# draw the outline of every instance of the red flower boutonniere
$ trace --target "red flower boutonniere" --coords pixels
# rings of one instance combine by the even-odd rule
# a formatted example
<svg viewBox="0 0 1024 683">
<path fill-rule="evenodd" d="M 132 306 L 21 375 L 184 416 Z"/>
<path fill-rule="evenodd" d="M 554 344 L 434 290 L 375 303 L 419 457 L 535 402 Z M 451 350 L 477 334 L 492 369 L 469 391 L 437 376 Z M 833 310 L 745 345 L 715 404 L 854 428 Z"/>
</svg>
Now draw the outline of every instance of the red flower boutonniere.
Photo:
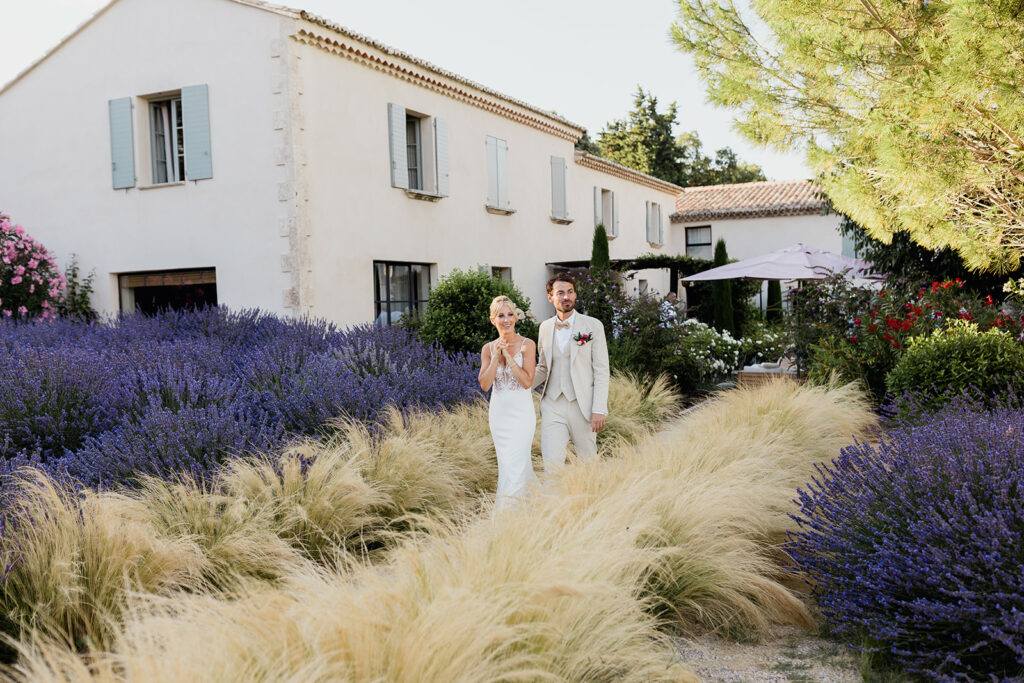
<svg viewBox="0 0 1024 683">
<path fill-rule="evenodd" d="M 573 338 L 577 345 L 582 346 L 591 341 L 592 341 L 593 337 L 590 333 L 577 333 Z"/>
</svg>

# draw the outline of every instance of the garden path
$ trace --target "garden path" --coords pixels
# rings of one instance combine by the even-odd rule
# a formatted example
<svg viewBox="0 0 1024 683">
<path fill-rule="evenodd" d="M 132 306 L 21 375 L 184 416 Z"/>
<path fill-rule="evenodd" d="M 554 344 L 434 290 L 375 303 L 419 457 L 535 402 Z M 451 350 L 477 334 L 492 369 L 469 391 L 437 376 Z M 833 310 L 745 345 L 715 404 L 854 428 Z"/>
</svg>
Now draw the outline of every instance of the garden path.
<svg viewBox="0 0 1024 683">
<path fill-rule="evenodd" d="M 713 682 L 773 683 L 799 682 L 855 683 L 862 680 L 854 655 L 843 645 L 814 636 L 801 629 L 787 626 L 778 626 L 770 636 L 758 643 L 745 643 L 728 640 L 709 634 L 675 640 L 678 657 L 687 664 L 702 681 Z"/>
</svg>

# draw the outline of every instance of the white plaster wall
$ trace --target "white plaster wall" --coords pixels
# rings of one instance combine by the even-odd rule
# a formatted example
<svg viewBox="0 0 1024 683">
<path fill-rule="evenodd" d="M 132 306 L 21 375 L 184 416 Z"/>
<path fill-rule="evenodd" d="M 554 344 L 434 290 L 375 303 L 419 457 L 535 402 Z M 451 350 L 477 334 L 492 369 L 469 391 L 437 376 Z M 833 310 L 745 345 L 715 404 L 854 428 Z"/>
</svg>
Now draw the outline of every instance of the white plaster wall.
<svg viewBox="0 0 1024 683">
<path fill-rule="evenodd" d="M 120 0 L 0 96 L 0 207 L 54 252 L 62 265 L 76 252 L 83 272 L 97 271 L 95 304 L 101 311 L 117 311 L 116 273 L 141 270 L 216 267 L 219 301 L 234 307 L 254 306 L 282 312 L 282 290 L 288 286 L 287 275 L 281 273 L 280 203 L 276 193 L 282 170 L 275 163 L 274 150 L 280 143 L 280 133 L 274 130 L 273 113 L 282 96 L 272 94 L 279 70 L 270 50 L 271 41 L 282 36 L 282 17 L 223 0 L 175 0 L 173 6 L 158 0 Z M 151 181 L 150 167 L 139 162 L 149 158 L 145 103 L 136 100 L 135 146 L 137 187 L 126 190 L 112 190 L 108 100 L 174 90 L 201 83 L 208 84 L 213 178 L 183 185 L 139 190 Z"/>
<path fill-rule="evenodd" d="M 683 223 L 672 223 L 673 245 L 678 245 L 678 252 L 685 252 L 685 228 L 711 225 L 712 247 L 720 238 L 724 238 L 731 258 L 742 259 L 760 255 L 802 242 L 807 246 L 831 251 L 838 254 L 842 254 L 842 237 L 839 231 L 840 220 L 837 214 L 832 213 L 825 215 L 812 215 L 754 218 Z"/>
<path fill-rule="evenodd" d="M 644 198 L 660 201 L 665 209 L 665 230 L 667 238 L 673 196 L 575 165 L 573 143 L 312 46 L 294 44 L 304 90 L 300 98 L 303 126 L 297 154 L 306 160 L 299 173 L 301 223 L 308 223 L 313 303 L 311 313 L 348 324 L 373 320 L 373 260 L 436 263 L 432 283 L 455 268 L 464 269 L 485 265 L 510 267 L 515 282 L 530 299 L 539 318 L 553 313 L 543 288 L 549 273 L 547 262 L 589 259 L 593 233 L 592 186 L 599 182 L 621 194 L 620 219 L 622 236 L 610 244 L 613 259 L 650 251 L 643 234 Z M 435 203 L 408 198 L 403 190 L 391 187 L 387 118 L 389 101 L 426 115 L 445 117 L 449 124 L 450 195 Z M 490 135 L 508 142 L 509 196 L 514 215 L 494 215 L 486 212 L 487 184 L 485 137 Z M 562 226 L 551 221 L 550 156 L 566 159 L 568 212 L 574 223 Z"/>
<path fill-rule="evenodd" d="M 688 223 L 673 223 L 673 244 L 679 245 L 678 252 L 685 253 L 685 228 L 711 225 L 712 250 L 719 239 L 724 237 L 730 258 L 740 260 L 769 253 L 802 242 L 807 246 L 842 254 L 842 236 L 839 231 L 840 217 L 835 212 L 822 215 L 787 216 L 692 222 Z M 762 285 L 762 296 L 755 301 L 762 307 L 767 303 L 767 283 Z M 783 283 L 784 292 L 789 283 Z"/>
</svg>

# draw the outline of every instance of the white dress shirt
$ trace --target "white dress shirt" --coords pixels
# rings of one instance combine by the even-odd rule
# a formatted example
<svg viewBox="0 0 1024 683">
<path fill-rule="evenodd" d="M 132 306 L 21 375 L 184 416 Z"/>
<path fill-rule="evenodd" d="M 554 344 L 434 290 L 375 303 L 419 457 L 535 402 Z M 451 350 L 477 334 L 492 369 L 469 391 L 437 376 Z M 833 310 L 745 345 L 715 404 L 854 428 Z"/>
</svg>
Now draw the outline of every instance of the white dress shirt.
<svg viewBox="0 0 1024 683">
<path fill-rule="evenodd" d="M 571 339 L 573 334 L 576 315 L 575 310 L 567 320 L 569 327 L 556 327 L 555 332 L 555 341 L 558 346 L 559 352 L 564 352 L 567 345 Z M 556 315 L 556 322 L 558 319 Z"/>
</svg>

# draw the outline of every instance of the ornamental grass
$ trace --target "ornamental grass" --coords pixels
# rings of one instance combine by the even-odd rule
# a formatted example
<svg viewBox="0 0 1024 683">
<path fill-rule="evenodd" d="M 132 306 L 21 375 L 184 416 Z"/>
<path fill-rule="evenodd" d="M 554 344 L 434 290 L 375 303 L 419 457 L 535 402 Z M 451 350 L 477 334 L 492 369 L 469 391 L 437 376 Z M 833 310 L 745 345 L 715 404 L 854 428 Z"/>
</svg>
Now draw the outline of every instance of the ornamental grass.
<svg viewBox="0 0 1024 683">
<path fill-rule="evenodd" d="M 74 647 L 104 647 L 133 593 L 164 594 L 181 590 L 201 590 L 209 560 L 191 535 L 160 534 L 149 521 L 147 511 L 140 500 L 114 494 L 70 493 L 40 472 L 27 471 L 14 486 L 4 517 L 0 546 L 0 563 L 4 568 L 0 604 L 13 635 L 25 628 L 37 629 Z"/>
<path fill-rule="evenodd" d="M 21 675 L 36 681 L 97 680 L 330 680 L 373 681 L 536 680 L 677 681 L 696 680 L 674 656 L 639 590 L 657 553 L 640 547 L 638 540 L 650 524 L 640 485 L 615 490 L 606 498 L 607 506 L 593 506 L 588 495 L 540 494 L 520 509 L 459 524 L 434 523 L 429 532 L 411 536 L 391 554 L 386 565 L 339 572 L 320 568 L 296 574 L 275 590 L 262 585 L 232 601 L 192 595 L 173 600 L 139 600 L 136 614 L 125 622 L 112 651 L 90 655 L 90 668 L 68 650 L 39 639 L 22 644 Z"/>
<path fill-rule="evenodd" d="M 722 395 L 656 436 L 638 428 L 635 445 L 618 438 L 605 448 L 610 456 L 595 464 L 567 467 L 559 478 L 542 481 L 529 497 L 506 511 L 492 512 L 486 496 L 473 498 L 473 486 L 492 480 L 482 464 L 494 460 L 484 441 L 486 410 L 469 406 L 452 418 L 459 431 L 443 430 L 445 415 L 407 416 L 375 440 L 343 424 L 334 440 L 294 455 L 295 477 L 312 469 L 317 458 L 338 457 L 339 482 L 361 480 L 382 499 L 348 514 L 368 515 L 367 510 L 404 512 L 395 524 L 374 531 L 391 549 L 362 560 L 351 552 L 355 526 L 337 522 L 331 535 L 342 561 L 322 561 L 328 547 L 296 557 L 295 569 L 275 580 L 254 582 L 251 575 L 223 581 L 230 593 L 194 587 L 190 593 L 166 597 L 166 591 L 135 591 L 112 637 L 96 643 L 84 659 L 41 627 L 22 634 L 16 677 L 31 680 L 350 680 L 354 681 L 547 680 L 695 680 L 666 644 L 666 631 L 715 630 L 727 636 L 758 637 L 771 623 L 810 624 L 800 599 L 785 587 L 785 559 L 776 541 L 787 527 L 795 487 L 834 444 L 845 444 L 873 424 L 861 394 L 849 387 L 807 387 L 784 382 Z M 248 474 L 247 503 L 286 492 L 262 464 Z M 457 449 L 468 445 L 478 450 L 447 463 L 434 463 L 416 449 Z M 409 475 L 404 458 L 427 470 L 420 494 L 392 484 Z M 294 500 L 339 488 L 290 486 Z M 280 538 L 306 539 L 290 522 L 275 528 Z M 294 510 L 280 520 L 301 518 L 300 506 Z M 440 477 L 459 478 L 442 486 Z"/>
</svg>

